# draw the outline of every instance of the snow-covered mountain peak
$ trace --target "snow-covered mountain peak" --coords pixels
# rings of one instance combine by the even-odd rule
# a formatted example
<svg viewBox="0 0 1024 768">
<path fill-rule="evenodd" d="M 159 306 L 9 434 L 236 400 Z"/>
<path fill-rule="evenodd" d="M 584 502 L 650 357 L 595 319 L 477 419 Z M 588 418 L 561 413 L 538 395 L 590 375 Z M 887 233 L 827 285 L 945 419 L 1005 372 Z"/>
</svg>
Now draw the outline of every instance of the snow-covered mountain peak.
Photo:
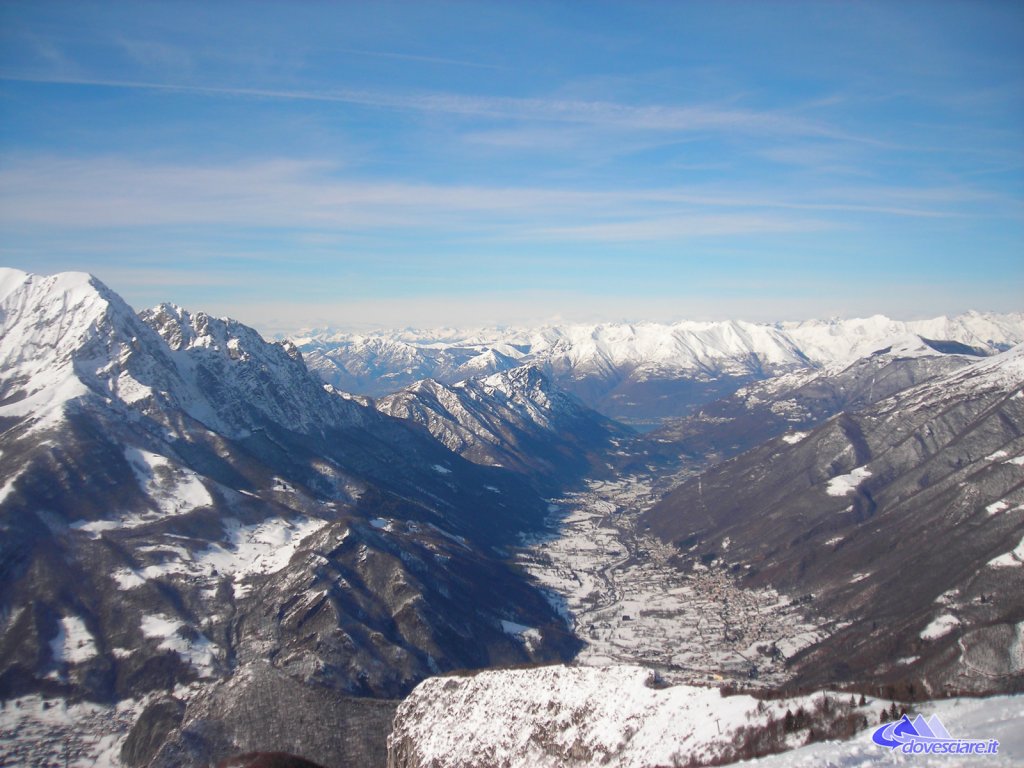
<svg viewBox="0 0 1024 768">
<path fill-rule="evenodd" d="M 549 389 L 550 382 L 537 366 L 531 365 L 525 365 L 489 375 L 479 380 L 480 385 L 500 391 L 507 396 L 513 396 L 517 394 L 536 393 Z"/>
<path fill-rule="evenodd" d="M 927 409 L 972 399 L 982 395 L 1001 394 L 1020 398 L 1024 396 L 1024 344 L 1020 344 L 1006 351 L 965 366 L 939 378 L 930 380 L 913 388 L 894 395 L 880 405 L 881 412 L 888 414 L 908 414 L 923 408 Z"/>
<path fill-rule="evenodd" d="M 124 301 L 95 277 L 82 273 L 63 273 L 47 277 L 6 269 L 0 277 L 1 292 L 0 313 L 0 395 L 9 403 L 3 407 L 3 415 L 18 417 L 32 414 L 44 424 L 46 414 L 61 412 L 66 403 L 90 393 L 131 403 L 152 395 L 151 384 L 159 383 L 162 389 L 169 389 L 176 373 L 164 353 L 160 340 L 146 327 Z M 145 347 L 147 355 L 137 354 Z"/>
<path fill-rule="evenodd" d="M 779 328 L 786 332 L 814 363 L 849 362 L 891 345 L 894 340 L 914 335 L 930 340 L 951 341 L 989 353 L 1001 351 L 1024 340 L 1024 313 L 996 314 L 973 311 L 953 317 L 941 316 L 925 320 L 898 321 L 879 314 L 865 318 L 802 321 L 798 323 L 780 323 Z"/>
</svg>

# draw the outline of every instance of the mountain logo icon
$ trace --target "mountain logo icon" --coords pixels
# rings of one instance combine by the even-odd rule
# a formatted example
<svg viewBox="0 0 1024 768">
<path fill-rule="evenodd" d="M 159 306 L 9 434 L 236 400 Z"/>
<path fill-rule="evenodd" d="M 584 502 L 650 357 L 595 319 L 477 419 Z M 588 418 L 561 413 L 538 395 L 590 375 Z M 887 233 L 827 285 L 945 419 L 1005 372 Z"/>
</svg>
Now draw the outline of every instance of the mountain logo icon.
<svg viewBox="0 0 1024 768">
<path fill-rule="evenodd" d="M 951 736 L 937 715 L 933 714 L 927 721 L 923 715 L 919 714 L 912 720 L 906 715 L 896 721 L 884 724 L 876 729 L 872 734 L 872 740 L 876 745 L 909 754 L 928 754 L 989 755 L 998 753 L 998 739 L 964 739 Z"/>
</svg>

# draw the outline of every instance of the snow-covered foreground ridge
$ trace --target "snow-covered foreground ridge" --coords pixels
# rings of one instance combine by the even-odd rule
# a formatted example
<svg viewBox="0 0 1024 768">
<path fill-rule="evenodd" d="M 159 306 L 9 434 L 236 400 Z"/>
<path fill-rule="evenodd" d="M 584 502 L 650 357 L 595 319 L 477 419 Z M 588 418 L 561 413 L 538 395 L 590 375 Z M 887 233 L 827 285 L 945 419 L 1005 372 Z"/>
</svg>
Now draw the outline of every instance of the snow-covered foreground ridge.
<svg viewBox="0 0 1024 768">
<path fill-rule="evenodd" d="M 879 713 L 890 703 L 872 699 L 851 704 L 849 695 L 820 693 L 785 699 L 763 701 L 746 695 L 723 696 L 718 688 L 682 685 L 666 687 L 659 685 L 650 670 L 632 666 L 590 667 L 552 666 L 534 669 L 485 671 L 471 677 L 435 677 L 424 682 L 399 706 L 389 744 L 388 768 L 466 768 L 485 765 L 509 768 L 546 768 L 601 765 L 616 768 L 709 764 L 743 757 L 743 752 L 754 740 L 767 745 L 771 732 L 778 738 L 773 749 L 786 752 L 762 759 L 766 765 L 818 765 L 857 766 L 899 764 L 934 764 L 919 755 L 900 755 L 871 742 L 871 733 L 879 724 Z M 988 699 L 956 699 L 922 703 L 914 708 L 927 718 L 936 713 L 954 737 L 1000 740 L 999 755 L 976 758 L 989 766 L 1015 766 L 1024 756 L 1024 696 L 1005 696 Z M 831 741 L 802 747 L 814 727 L 820 740 L 824 722 L 849 724 L 848 741 Z M 961 764 L 947 758 L 943 765 Z"/>
</svg>

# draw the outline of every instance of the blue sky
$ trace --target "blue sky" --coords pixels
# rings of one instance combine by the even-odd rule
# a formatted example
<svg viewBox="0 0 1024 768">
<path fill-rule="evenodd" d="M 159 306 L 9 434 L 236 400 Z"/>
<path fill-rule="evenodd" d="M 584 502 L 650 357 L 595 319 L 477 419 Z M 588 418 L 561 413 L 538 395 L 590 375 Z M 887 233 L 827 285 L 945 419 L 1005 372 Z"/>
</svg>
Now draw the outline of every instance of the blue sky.
<svg viewBox="0 0 1024 768">
<path fill-rule="evenodd" d="M 0 246 L 3 264 L 43 273 L 69 269 L 92 271 L 139 309 L 166 300 L 243 320 L 268 333 L 306 326 L 385 326 L 700 318 L 771 320 L 884 313 L 908 319 L 967 310 L 1024 310 L 1024 4 L 1010 2 L 735 2 L 271 3 L 9 2 L 0 0 Z"/>
</svg>

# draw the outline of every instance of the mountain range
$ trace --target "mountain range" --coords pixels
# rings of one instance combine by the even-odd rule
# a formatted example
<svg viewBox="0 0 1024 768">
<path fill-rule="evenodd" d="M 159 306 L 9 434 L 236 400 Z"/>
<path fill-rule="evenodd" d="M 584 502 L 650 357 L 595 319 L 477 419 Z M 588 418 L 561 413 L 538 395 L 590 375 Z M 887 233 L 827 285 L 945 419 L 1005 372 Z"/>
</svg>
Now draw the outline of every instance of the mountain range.
<svg viewBox="0 0 1024 768">
<path fill-rule="evenodd" d="M 294 346 L 268 343 L 244 325 L 167 305 L 137 314 L 103 284 L 88 275 L 68 273 L 45 278 L 5 269 L 0 275 L 0 527 L 0 616 L 0 694 L 4 699 L 36 693 L 103 702 L 152 699 L 193 683 L 215 692 L 214 681 L 283 674 L 320 696 L 393 698 L 404 694 L 423 677 L 448 669 L 564 658 L 578 645 L 544 597 L 494 552 L 543 520 L 548 506 L 521 473 L 464 460 L 421 429 L 325 387 L 308 372 Z M 529 645 L 503 629 L 503 620 L 550 628 Z M 232 740 L 206 739 L 202 754 L 227 756 L 236 746 Z"/>
<path fill-rule="evenodd" d="M 571 661 L 582 646 L 557 599 L 514 562 L 523 541 L 559 535 L 558 499 L 629 474 L 658 491 L 627 550 L 647 558 L 658 536 L 680 573 L 711 570 L 752 589 L 773 588 L 838 627 L 785 660 L 794 687 L 857 685 L 914 695 L 1013 692 L 1024 686 L 1024 543 L 1024 315 L 971 314 L 927 321 L 857 320 L 765 325 L 738 322 L 578 326 L 532 330 L 413 332 L 355 336 L 323 332 L 270 343 L 244 324 L 167 304 L 137 313 L 96 278 L 76 272 L 43 277 L 3 268 L 0 290 L 0 700 L 39 709 L 32 729 L 0 738 L 0 761 L 53 762 L 60 744 L 77 743 L 86 762 L 108 723 L 50 719 L 49 701 L 118 715 L 111 766 L 206 765 L 244 751 L 290 751 L 329 766 L 382 765 L 398 702 L 428 679 L 486 668 L 500 691 L 503 668 Z M 593 675 L 565 674 L 566 702 L 580 679 L 593 690 Z M 611 531 L 616 505 L 598 502 Z M 542 721 L 517 718 L 516 729 L 546 727 Z M 459 690 L 435 679 L 429 691 Z M 403 736 L 403 755 L 417 749 Z"/>
<path fill-rule="evenodd" d="M 687 415 L 695 406 L 730 394 L 742 385 L 792 371 L 849 363 L 902 339 L 946 345 L 945 350 L 987 355 L 1024 342 L 1024 313 L 1001 315 L 973 312 L 962 315 L 918 321 L 896 321 L 880 315 L 863 319 L 757 324 L 740 321 L 577 325 L 543 327 L 538 329 L 416 330 L 355 334 L 324 330 L 297 334 L 292 340 L 301 349 L 309 367 L 325 381 L 345 391 L 374 395 L 390 394 L 426 377 L 447 384 L 483 374 L 491 374 L 529 363 L 544 372 L 552 383 L 609 417 L 647 429 L 668 418 Z"/>
</svg>

